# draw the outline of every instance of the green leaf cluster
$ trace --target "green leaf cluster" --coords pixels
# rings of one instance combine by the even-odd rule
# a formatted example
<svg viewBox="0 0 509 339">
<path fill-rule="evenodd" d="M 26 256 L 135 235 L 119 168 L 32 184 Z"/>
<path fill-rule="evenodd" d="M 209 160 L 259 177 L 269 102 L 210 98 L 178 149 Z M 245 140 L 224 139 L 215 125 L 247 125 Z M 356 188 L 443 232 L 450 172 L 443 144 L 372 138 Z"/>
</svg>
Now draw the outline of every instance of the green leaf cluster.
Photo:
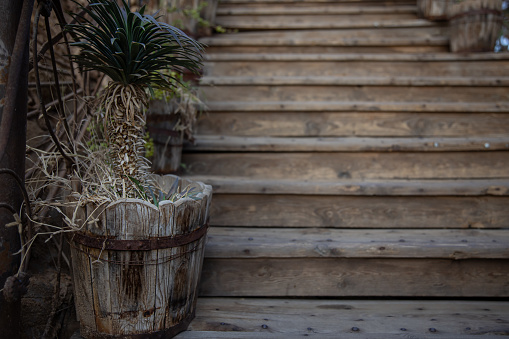
<svg viewBox="0 0 509 339">
<path fill-rule="evenodd" d="M 123 7 L 119 6 L 116 1 L 106 0 L 87 0 L 89 6 L 78 5 L 83 13 L 72 14 L 78 23 L 67 25 L 65 29 L 71 33 L 77 39 L 72 45 L 80 48 L 80 54 L 70 56 L 84 70 L 97 70 L 109 76 L 112 80 L 126 85 L 131 84 L 148 88 L 153 92 L 153 88 L 172 89 L 171 74 L 163 70 L 178 70 L 187 69 L 198 74 L 201 67 L 203 48 L 201 44 L 189 37 L 179 29 L 165 23 L 157 21 L 157 17 L 145 14 L 145 5 L 137 12 L 132 12 L 125 0 L 122 0 Z"/>
</svg>

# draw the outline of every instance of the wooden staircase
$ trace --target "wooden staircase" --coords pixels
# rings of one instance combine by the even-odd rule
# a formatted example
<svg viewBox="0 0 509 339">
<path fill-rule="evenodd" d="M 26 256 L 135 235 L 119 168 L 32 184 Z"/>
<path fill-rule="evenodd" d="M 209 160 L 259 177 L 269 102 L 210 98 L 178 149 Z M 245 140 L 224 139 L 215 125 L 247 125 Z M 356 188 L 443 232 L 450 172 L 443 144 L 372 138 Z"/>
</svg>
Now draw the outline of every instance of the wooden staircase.
<svg viewBox="0 0 509 339">
<path fill-rule="evenodd" d="M 202 39 L 209 47 L 202 87 L 210 111 L 200 120 L 195 145 L 185 148 L 186 176 L 214 185 L 211 221 L 196 320 L 177 338 L 293 338 L 303 336 L 319 338 L 467 338 L 484 333 L 483 338 L 509 333 L 509 54 L 456 55 L 448 52 L 448 24 L 430 22 L 417 17 L 415 0 L 223 0 L 219 3 L 217 24 L 240 31 Z"/>
</svg>

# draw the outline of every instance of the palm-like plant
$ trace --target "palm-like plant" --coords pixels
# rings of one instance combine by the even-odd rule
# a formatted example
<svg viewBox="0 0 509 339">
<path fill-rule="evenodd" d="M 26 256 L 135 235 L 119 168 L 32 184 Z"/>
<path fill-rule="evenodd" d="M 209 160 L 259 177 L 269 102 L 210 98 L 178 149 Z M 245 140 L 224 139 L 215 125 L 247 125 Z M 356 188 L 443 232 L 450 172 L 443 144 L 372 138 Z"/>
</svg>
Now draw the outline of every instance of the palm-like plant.
<svg viewBox="0 0 509 339">
<path fill-rule="evenodd" d="M 105 135 L 109 145 L 111 160 L 114 172 L 120 180 L 119 189 L 123 189 L 123 196 L 132 196 L 138 182 L 142 181 L 148 167 L 147 161 L 143 156 L 145 116 L 145 109 L 154 88 L 171 90 L 175 79 L 171 79 L 172 72 L 162 72 L 166 70 L 180 71 L 187 69 L 196 73 L 201 66 L 203 47 L 180 30 L 165 23 L 159 22 L 152 16 L 145 14 L 145 5 L 137 12 L 132 12 L 126 1 L 122 0 L 123 7 L 119 6 L 116 0 L 87 0 L 88 6 L 78 4 L 83 14 L 72 14 L 79 24 L 67 25 L 66 30 L 73 34 L 76 40 L 72 45 L 79 47 L 81 53 L 70 56 L 84 71 L 97 70 L 107 75 L 111 80 L 99 100 L 104 113 Z"/>
</svg>

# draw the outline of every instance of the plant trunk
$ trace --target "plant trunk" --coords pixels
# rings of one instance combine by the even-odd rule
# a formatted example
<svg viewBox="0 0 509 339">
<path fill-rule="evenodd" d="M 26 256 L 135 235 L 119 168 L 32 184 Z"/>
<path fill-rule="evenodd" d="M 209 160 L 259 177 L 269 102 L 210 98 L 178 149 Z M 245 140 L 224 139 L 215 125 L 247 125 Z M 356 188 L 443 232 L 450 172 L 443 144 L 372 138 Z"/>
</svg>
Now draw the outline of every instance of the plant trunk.
<svg viewBox="0 0 509 339">
<path fill-rule="evenodd" d="M 30 17 L 33 7 L 33 0 L 1 0 L 0 5 L 0 147 L 0 168 L 11 170 L 23 180 L 25 167 L 26 127 L 28 72 L 28 33 L 30 25 Z M 20 249 L 20 242 L 17 227 L 6 228 L 5 225 L 13 221 L 13 210 L 19 213 L 23 200 L 23 196 L 12 174 L 0 174 L 0 221 L 0 290 L 4 285 L 7 278 L 16 274 L 20 263 L 20 256 L 12 255 Z M 20 336 L 21 303 L 19 299 L 12 302 L 6 302 L 3 293 L 0 293 L 0 332 L 2 337 L 13 339 Z"/>
</svg>

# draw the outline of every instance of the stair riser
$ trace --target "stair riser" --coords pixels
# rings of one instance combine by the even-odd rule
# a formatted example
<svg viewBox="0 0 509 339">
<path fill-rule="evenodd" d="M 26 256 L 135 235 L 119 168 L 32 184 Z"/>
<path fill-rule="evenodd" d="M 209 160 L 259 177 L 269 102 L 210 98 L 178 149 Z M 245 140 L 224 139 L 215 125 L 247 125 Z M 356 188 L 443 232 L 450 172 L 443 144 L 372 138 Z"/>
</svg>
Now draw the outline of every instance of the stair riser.
<svg viewBox="0 0 509 339">
<path fill-rule="evenodd" d="M 335 2 L 333 3 L 315 3 L 313 4 L 300 2 L 291 4 L 266 4 L 262 6 L 252 3 L 248 3 L 240 5 L 236 5 L 220 4 L 217 9 L 216 16 L 239 15 L 247 16 L 256 15 L 284 15 L 307 14 L 337 15 L 338 14 L 389 14 L 387 13 L 396 14 L 413 14 L 413 18 L 416 18 L 417 9 L 414 3 L 397 5 L 385 6 L 379 2 L 371 2 L 365 1 L 359 6 L 351 6 L 351 4 Z"/>
<path fill-rule="evenodd" d="M 358 153 L 352 152 L 334 153 L 330 152 L 316 153 L 205 153 L 184 154 L 182 161 L 186 164 L 189 175 L 245 176 L 253 179 L 258 178 L 315 180 L 378 179 L 458 179 L 481 178 L 508 178 L 509 158 L 508 153 L 503 151 L 492 152 L 406 152 Z"/>
<path fill-rule="evenodd" d="M 324 54 L 353 53 L 441 53 L 448 52 L 449 48 L 447 44 L 439 45 L 431 45 L 420 44 L 422 45 L 402 46 L 211 46 L 207 48 L 207 52 L 211 54 L 244 53 L 262 53 L 266 54 L 277 53 L 285 54 L 290 53 L 296 53 L 307 54 L 311 53 Z"/>
<path fill-rule="evenodd" d="M 333 137 L 347 136 L 388 137 L 407 137 L 411 136 L 422 137 L 432 137 L 497 136 L 506 136 L 509 129 L 509 114 L 491 114 L 481 113 L 477 114 L 421 113 L 323 113 L 317 112 L 313 113 L 243 112 L 224 113 L 220 112 L 210 112 L 198 120 L 197 133 L 201 135 L 269 136 L 296 137 L 302 136 Z"/>
<path fill-rule="evenodd" d="M 242 61 L 227 61 L 223 62 L 205 62 L 205 76 L 265 76 L 269 77 L 282 76 L 325 76 L 372 77 L 376 76 L 391 77 L 409 77 L 413 78 L 424 77 L 496 77 L 509 76 L 509 61 L 479 62 L 458 61 L 446 62 L 417 62 L 387 61 L 383 62 L 365 61 L 346 61 L 342 62 L 320 61 L 295 62 L 257 61 L 250 62 Z"/>
<path fill-rule="evenodd" d="M 477 228 L 506 228 L 509 223 L 508 197 L 457 197 L 409 196 L 405 197 L 391 196 L 329 196 L 309 195 L 215 194 L 211 207 L 211 226 L 266 227 L 327 227 L 350 228 Z"/>
<path fill-rule="evenodd" d="M 206 259 L 203 268 L 200 291 L 201 296 L 210 296 L 281 297 L 285 296 L 326 297 L 504 297 L 509 297 L 509 260 L 462 260 L 458 261 L 448 260 L 390 259 L 316 259 L 296 258 L 292 259 Z"/>
<path fill-rule="evenodd" d="M 234 101 L 252 102 L 271 101 L 305 102 L 310 101 L 373 102 L 375 106 L 377 102 L 424 102 L 428 103 L 441 102 L 486 102 L 509 101 L 509 88 L 499 87 L 417 87 L 393 86 L 266 86 L 217 86 L 202 88 L 203 95 L 208 102 Z"/>
<path fill-rule="evenodd" d="M 395 27 L 424 27 L 435 26 L 436 24 L 430 21 L 418 19 L 412 14 L 369 14 L 357 15 L 348 14 L 344 15 L 276 15 L 224 16 L 218 16 L 215 23 L 226 28 L 244 30 L 253 30 L 274 29 L 278 30 L 287 29 L 325 29 L 348 28 Z"/>
</svg>

